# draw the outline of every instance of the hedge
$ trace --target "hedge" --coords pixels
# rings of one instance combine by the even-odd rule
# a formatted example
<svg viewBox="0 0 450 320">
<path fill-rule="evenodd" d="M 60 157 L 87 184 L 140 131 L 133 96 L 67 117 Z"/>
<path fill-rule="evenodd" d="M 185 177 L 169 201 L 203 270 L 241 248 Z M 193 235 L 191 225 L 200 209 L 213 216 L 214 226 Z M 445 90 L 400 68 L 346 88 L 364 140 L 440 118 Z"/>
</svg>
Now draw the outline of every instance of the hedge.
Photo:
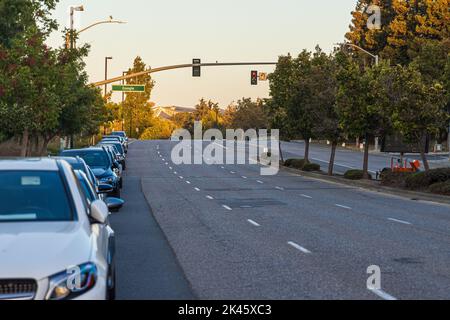
<svg viewBox="0 0 450 320">
<path fill-rule="evenodd" d="M 440 168 L 438 169 L 433 169 L 427 172 L 420 172 L 413 174 L 406 178 L 406 188 L 413 190 L 417 190 L 426 189 L 434 184 L 441 183 L 445 182 L 450 180 L 450 168 Z"/>
<path fill-rule="evenodd" d="M 309 172 L 319 171 L 321 170 L 321 166 L 317 164 L 313 163 L 307 163 L 303 165 L 302 171 Z"/>
<path fill-rule="evenodd" d="M 442 182 L 436 183 L 432 185 L 428 188 L 428 191 L 436 194 L 447 195 L 449 195 L 450 197 L 450 180 L 445 181 L 447 182 Z"/>
<path fill-rule="evenodd" d="M 349 170 L 344 174 L 344 178 L 350 180 L 362 180 L 363 178 L 363 171 L 361 170 Z M 372 177 L 369 173 L 369 179 L 372 179 Z"/>
</svg>

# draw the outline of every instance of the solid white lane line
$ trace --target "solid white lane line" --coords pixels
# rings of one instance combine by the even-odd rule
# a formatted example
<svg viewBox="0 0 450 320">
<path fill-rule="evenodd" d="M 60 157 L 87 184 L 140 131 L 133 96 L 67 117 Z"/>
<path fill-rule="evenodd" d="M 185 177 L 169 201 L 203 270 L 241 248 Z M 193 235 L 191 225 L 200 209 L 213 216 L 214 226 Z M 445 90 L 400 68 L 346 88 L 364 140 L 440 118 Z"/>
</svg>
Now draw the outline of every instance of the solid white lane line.
<svg viewBox="0 0 450 320">
<path fill-rule="evenodd" d="M 260 227 L 261 225 L 254 221 L 250 219 L 246 220 L 251 224 L 257 227 Z"/>
<path fill-rule="evenodd" d="M 264 182 L 259 180 L 257 180 L 257 183 L 262 184 L 264 184 Z"/>
<path fill-rule="evenodd" d="M 338 204 L 335 204 L 335 206 L 341 208 L 349 210 L 352 210 L 352 208 L 350 207 Z"/>
<path fill-rule="evenodd" d="M 209 195 L 205 197 L 210 200 L 214 200 L 215 199 L 211 196 Z"/>
<path fill-rule="evenodd" d="M 193 189 L 198 192 L 200 191 L 200 189 L 196 187 L 196 188 Z"/>
<path fill-rule="evenodd" d="M 408 225 L 412 225 L 412 223 L 405 221 L 392 218 L 389 218 L 387 219 L 393 222 L 396 222 L 402 224 Z"/>
<path fill-rule="evenodd" d="M 289 245 L 302 252 L 306 254 L 311 254 L 311 251 L 310 251 L 303 247 L 293 242 L 288 242 L 288 246 Z"/>
<path fill-rule="evenodd" d="M 301 197 L 309 199 L 312 199 L 312 197 L 304 194 L 302 194 Z"/>
<path fill-rule="evenodd" d="M 232 211 L 232 207 L 231 209 L 230 207 L 226 205 L 222 205 L 222 207 L 229 211 Z"/>
<path fill-rule="evenodd" d="M 282 191 L 286 190 L 285 189 L 281 187 L 277 186 L 277 187 L 274 188 L 281 191 Z"/>
<path fill-rule="evenodd" d="M 368 290 L 372 292 L 381 298 L 385 300 L 391 301 L 395 301 L 398 300 L 398 299 L 387 293 L 382 290 L 376 289 L 370 289 Z"/>
</svg>

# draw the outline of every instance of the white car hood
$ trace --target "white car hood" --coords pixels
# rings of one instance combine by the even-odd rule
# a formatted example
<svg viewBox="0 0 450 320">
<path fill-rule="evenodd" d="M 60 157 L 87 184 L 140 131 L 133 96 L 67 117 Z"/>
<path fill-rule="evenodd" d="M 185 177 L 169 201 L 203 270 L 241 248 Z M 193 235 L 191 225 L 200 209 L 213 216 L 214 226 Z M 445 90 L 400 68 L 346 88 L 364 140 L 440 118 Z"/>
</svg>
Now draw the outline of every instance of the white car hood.
<svg viewBox="0 0 450 320">
<path fill-rule="evenodd" d="M 88 262 L 90 258 L 92 247 L 90 233 L 78 222 L 58 222 L 54 223 L 0 223 L 0 279 L 23 278 L 28 278 L 41 280 L 55 274 L 63 271 L 73 266 Z"/>
</svg>

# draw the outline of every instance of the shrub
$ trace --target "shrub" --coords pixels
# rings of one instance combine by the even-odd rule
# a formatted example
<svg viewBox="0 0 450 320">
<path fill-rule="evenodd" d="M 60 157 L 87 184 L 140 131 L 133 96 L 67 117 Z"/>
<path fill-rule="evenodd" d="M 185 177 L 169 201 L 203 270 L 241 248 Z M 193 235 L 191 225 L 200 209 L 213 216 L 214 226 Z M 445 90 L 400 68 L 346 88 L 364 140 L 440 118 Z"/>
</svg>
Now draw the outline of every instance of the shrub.
<svg viewBox="0 0 450 320">
<path fill-rule="evenodd" d="M 395 187 L 399 187 L 404 188 L 406 185 L 406 180 L 410 175 L 411 177 L 412 173 L 404 173 L 394 172 L 390 169 L 387 169 L 382 171 L 381 176 L 381 181 L 382 185 Z"/>
<path fill-rule="evenodd" d="M 361 170 L 350 170 L 345 173 L 344 178 L 350 180 L 362 180 L 363 178 L 363 171 Z M 372 177 L 369 173 L 369 179 L 372 179 Z"/>
<path fill-rule="evenodd" d="M 304 159 L 289 159 L 285 161 L 285 166 L 297 169 L 302 170 L 306 163 Z"/>
<path fill-rule="evenodd" d="M 432 184 L 430 179 L 426 173 L 427 172 L 419 172 L 413 174 L 406 178 L 406 188 L 413 190 L 423 189 L 428 187 Z"/>
<path fill-rule="evenodd" d="M 428 191 L 436 194 L 447 195 L 449 195 L 450 197 L 450 180 L 445 181 L 447 182 L 442 182 L 436 183 L 432 185 L 428 188 Z"/>
<path fill-rule="evenodd" d="M 427 172 L 420 172 L 413 174 L 406 179 L 406 186 L 408 189 L 415 190 L 425 189 L 434 184 L 440 183 L 441 182 L 445 182 L 450 180 L 450 168 L 441 168 L 437 169 L 434 169 Z"/>
<path fill-rule="evenodd" d="M 321 166 L 317 164 L 313 163 L 307 163 L 303 165 L 302 171 L 309 172 L 319 171 L 321 170 Z"/>
</svg>

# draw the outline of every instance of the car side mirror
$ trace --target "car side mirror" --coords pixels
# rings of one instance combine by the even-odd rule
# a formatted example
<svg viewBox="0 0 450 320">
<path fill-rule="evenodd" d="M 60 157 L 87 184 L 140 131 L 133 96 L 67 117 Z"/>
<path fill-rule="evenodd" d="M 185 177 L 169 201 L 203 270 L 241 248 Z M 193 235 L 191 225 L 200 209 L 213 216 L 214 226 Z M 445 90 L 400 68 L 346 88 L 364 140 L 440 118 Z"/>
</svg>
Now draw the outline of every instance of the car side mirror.
<svg viewBox="0 0 450 320">
<path fill-rule="evenodd" d="M 109 210 L 107 206 L 104 202 L 100 200 L 97 200 L 91 203 L 91 218 L 96 222 L 102 224 L 106 224 L 107 221 L 109 216 Z"/>
<path fill-rule="evenodd" d="M 108 207 L 111 212 L 117 212 L 122 208 L 125 203 L 125 201 L 119 198 L 110 197 L 112 198 L 108 198 L 105 200 Z"/>
<path fill-rule="evenodd" d="M 114 190 L 112 185 L 106 184 L 100 184 L 98 187 L 98 193 L 101 194 L 105 194 L 113 192 L 113 190 Z"/>
</svg>

